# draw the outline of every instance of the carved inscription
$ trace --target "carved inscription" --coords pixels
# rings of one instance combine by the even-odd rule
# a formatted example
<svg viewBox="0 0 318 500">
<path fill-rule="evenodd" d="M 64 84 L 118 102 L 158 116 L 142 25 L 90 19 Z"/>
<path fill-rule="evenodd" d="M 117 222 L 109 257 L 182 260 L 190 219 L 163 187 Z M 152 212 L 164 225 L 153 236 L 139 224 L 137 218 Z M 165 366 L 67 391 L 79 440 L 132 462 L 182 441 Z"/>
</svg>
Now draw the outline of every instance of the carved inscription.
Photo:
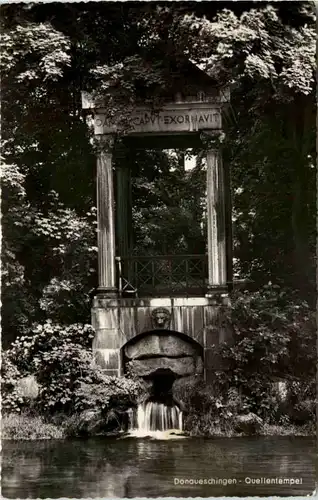
<svg viewBox="0 0 318 500">
<path fill-rule="evenodd" d="M 164 132 L 169 132 L 196 131 L 202 129 L 220 129 L 222 125 L 221 114 L 218 108 L 210 108 L 205 110 L 185 109 L 164 110 L 157 113 L 154 113 L 143 110 L 137 111 L 132 114 L 129 120 L 129 133 L 135 133 Z M 104 134 L 116 130 L 116 125 L 105 116 L 106 115 L 98 114 L 95 117 L 95 134 Z"/>
</svg>

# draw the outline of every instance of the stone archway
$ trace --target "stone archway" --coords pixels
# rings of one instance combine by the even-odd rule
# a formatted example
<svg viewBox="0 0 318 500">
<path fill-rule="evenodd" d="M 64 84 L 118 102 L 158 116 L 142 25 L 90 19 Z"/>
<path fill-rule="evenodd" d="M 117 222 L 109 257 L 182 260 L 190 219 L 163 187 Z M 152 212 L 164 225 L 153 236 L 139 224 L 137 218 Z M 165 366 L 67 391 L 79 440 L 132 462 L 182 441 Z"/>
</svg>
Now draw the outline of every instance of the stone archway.
<svg viewBox="0 0 318 500">
<path fill-rule="evenodd" d="M 156 400 L 165 399 L 171 394 L 172 385 L 176 379 L 203 374 L 203 349 L 201 345 L 186 335 L 179 332 L 168 330 L 159 329 L 145 332 L 127 342 L 122 348 L 122 356 L 124 373 L 130 373 L 148 382 L 153 396 Z"/>
</svg>

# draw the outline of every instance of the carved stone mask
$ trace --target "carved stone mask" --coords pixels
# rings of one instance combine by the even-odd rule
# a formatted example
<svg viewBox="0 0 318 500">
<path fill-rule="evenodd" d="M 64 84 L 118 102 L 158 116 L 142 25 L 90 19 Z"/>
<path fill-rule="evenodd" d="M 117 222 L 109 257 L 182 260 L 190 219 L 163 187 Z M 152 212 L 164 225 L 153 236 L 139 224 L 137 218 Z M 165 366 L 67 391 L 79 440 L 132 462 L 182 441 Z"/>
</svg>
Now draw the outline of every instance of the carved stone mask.
<svg viewBox="0 0 318 500">
<path fill-rule="evenodd" d="M 154 327 L 167 328 L 169 327 L 171 316 L 171 314 L 169 310 L 164 308 L 157 308 L 153 310 L 151 314 Z"/>
</svg>

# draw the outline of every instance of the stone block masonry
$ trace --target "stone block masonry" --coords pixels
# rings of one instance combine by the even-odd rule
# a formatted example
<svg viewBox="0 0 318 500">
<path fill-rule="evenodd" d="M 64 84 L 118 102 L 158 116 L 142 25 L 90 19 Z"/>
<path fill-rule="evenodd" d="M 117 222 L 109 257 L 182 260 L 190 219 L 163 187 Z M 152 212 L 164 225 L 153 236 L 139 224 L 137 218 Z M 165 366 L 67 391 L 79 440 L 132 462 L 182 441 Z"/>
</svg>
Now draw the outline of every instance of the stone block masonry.
<svg viewBox="0 0 318 500">
<path fill-rule="evenodd" d="M 202 373 L 207 381 L 212 380 L 215 370 L 227 369 L 224 363 L 218 356 L 216 350 L 222 342 L 231 342 L 233 336 L 231 326 L 224 316 L 224 309 L 228 304 L 228 299 L 226 295 L 217 302 L 209 298 L 198 298 L 126 299 L 111 299 L 95 297 L 92 312 L 92 321 L 96 334 L 93 344 L 93 349 L 96 363 L 104 369 L 109 374 L 122 376 L 129 365 L 133 371 L 141 376 L 148 376 L 158 369 L 172 370 L 176 377 L 193 375 Z M 166 310 L 167 314 L 163 328 L 154 322 L 155 313 L 158 309 L 160 313 Z"/>
</svg>

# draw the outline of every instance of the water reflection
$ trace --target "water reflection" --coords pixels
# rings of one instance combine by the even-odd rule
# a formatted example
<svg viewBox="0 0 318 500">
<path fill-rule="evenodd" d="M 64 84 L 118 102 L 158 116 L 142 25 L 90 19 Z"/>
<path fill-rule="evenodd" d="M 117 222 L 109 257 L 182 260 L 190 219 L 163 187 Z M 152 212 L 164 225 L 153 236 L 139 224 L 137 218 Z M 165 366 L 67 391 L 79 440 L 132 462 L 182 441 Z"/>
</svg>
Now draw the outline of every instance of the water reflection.
<svg viewBox="0 0 318 500">
<path fill-rule="evenodd" d="M 314 470 L 315 440 L 310 438 L 256 438 L 159 440 L 135 439 L 97 439 L 42 442 L 3 442 L 3 453 L 2 494 L 8 498 L 51 498 L 70 497 L 74 498 L 93 497 L 113 497 L 202 496 L 266 496 L 273 495 L 288 496 L 310 494 L 314 489 Z M 249 485 L 244 482 L 247 476 L 251 478 L 269 477 L 302 478 L 302 484 L 288 485 L 275 485 L 271 484 Z M 201 484 L 183 485 L 174 479 L 236 478 L 236 484 Z"/>
</svg>

